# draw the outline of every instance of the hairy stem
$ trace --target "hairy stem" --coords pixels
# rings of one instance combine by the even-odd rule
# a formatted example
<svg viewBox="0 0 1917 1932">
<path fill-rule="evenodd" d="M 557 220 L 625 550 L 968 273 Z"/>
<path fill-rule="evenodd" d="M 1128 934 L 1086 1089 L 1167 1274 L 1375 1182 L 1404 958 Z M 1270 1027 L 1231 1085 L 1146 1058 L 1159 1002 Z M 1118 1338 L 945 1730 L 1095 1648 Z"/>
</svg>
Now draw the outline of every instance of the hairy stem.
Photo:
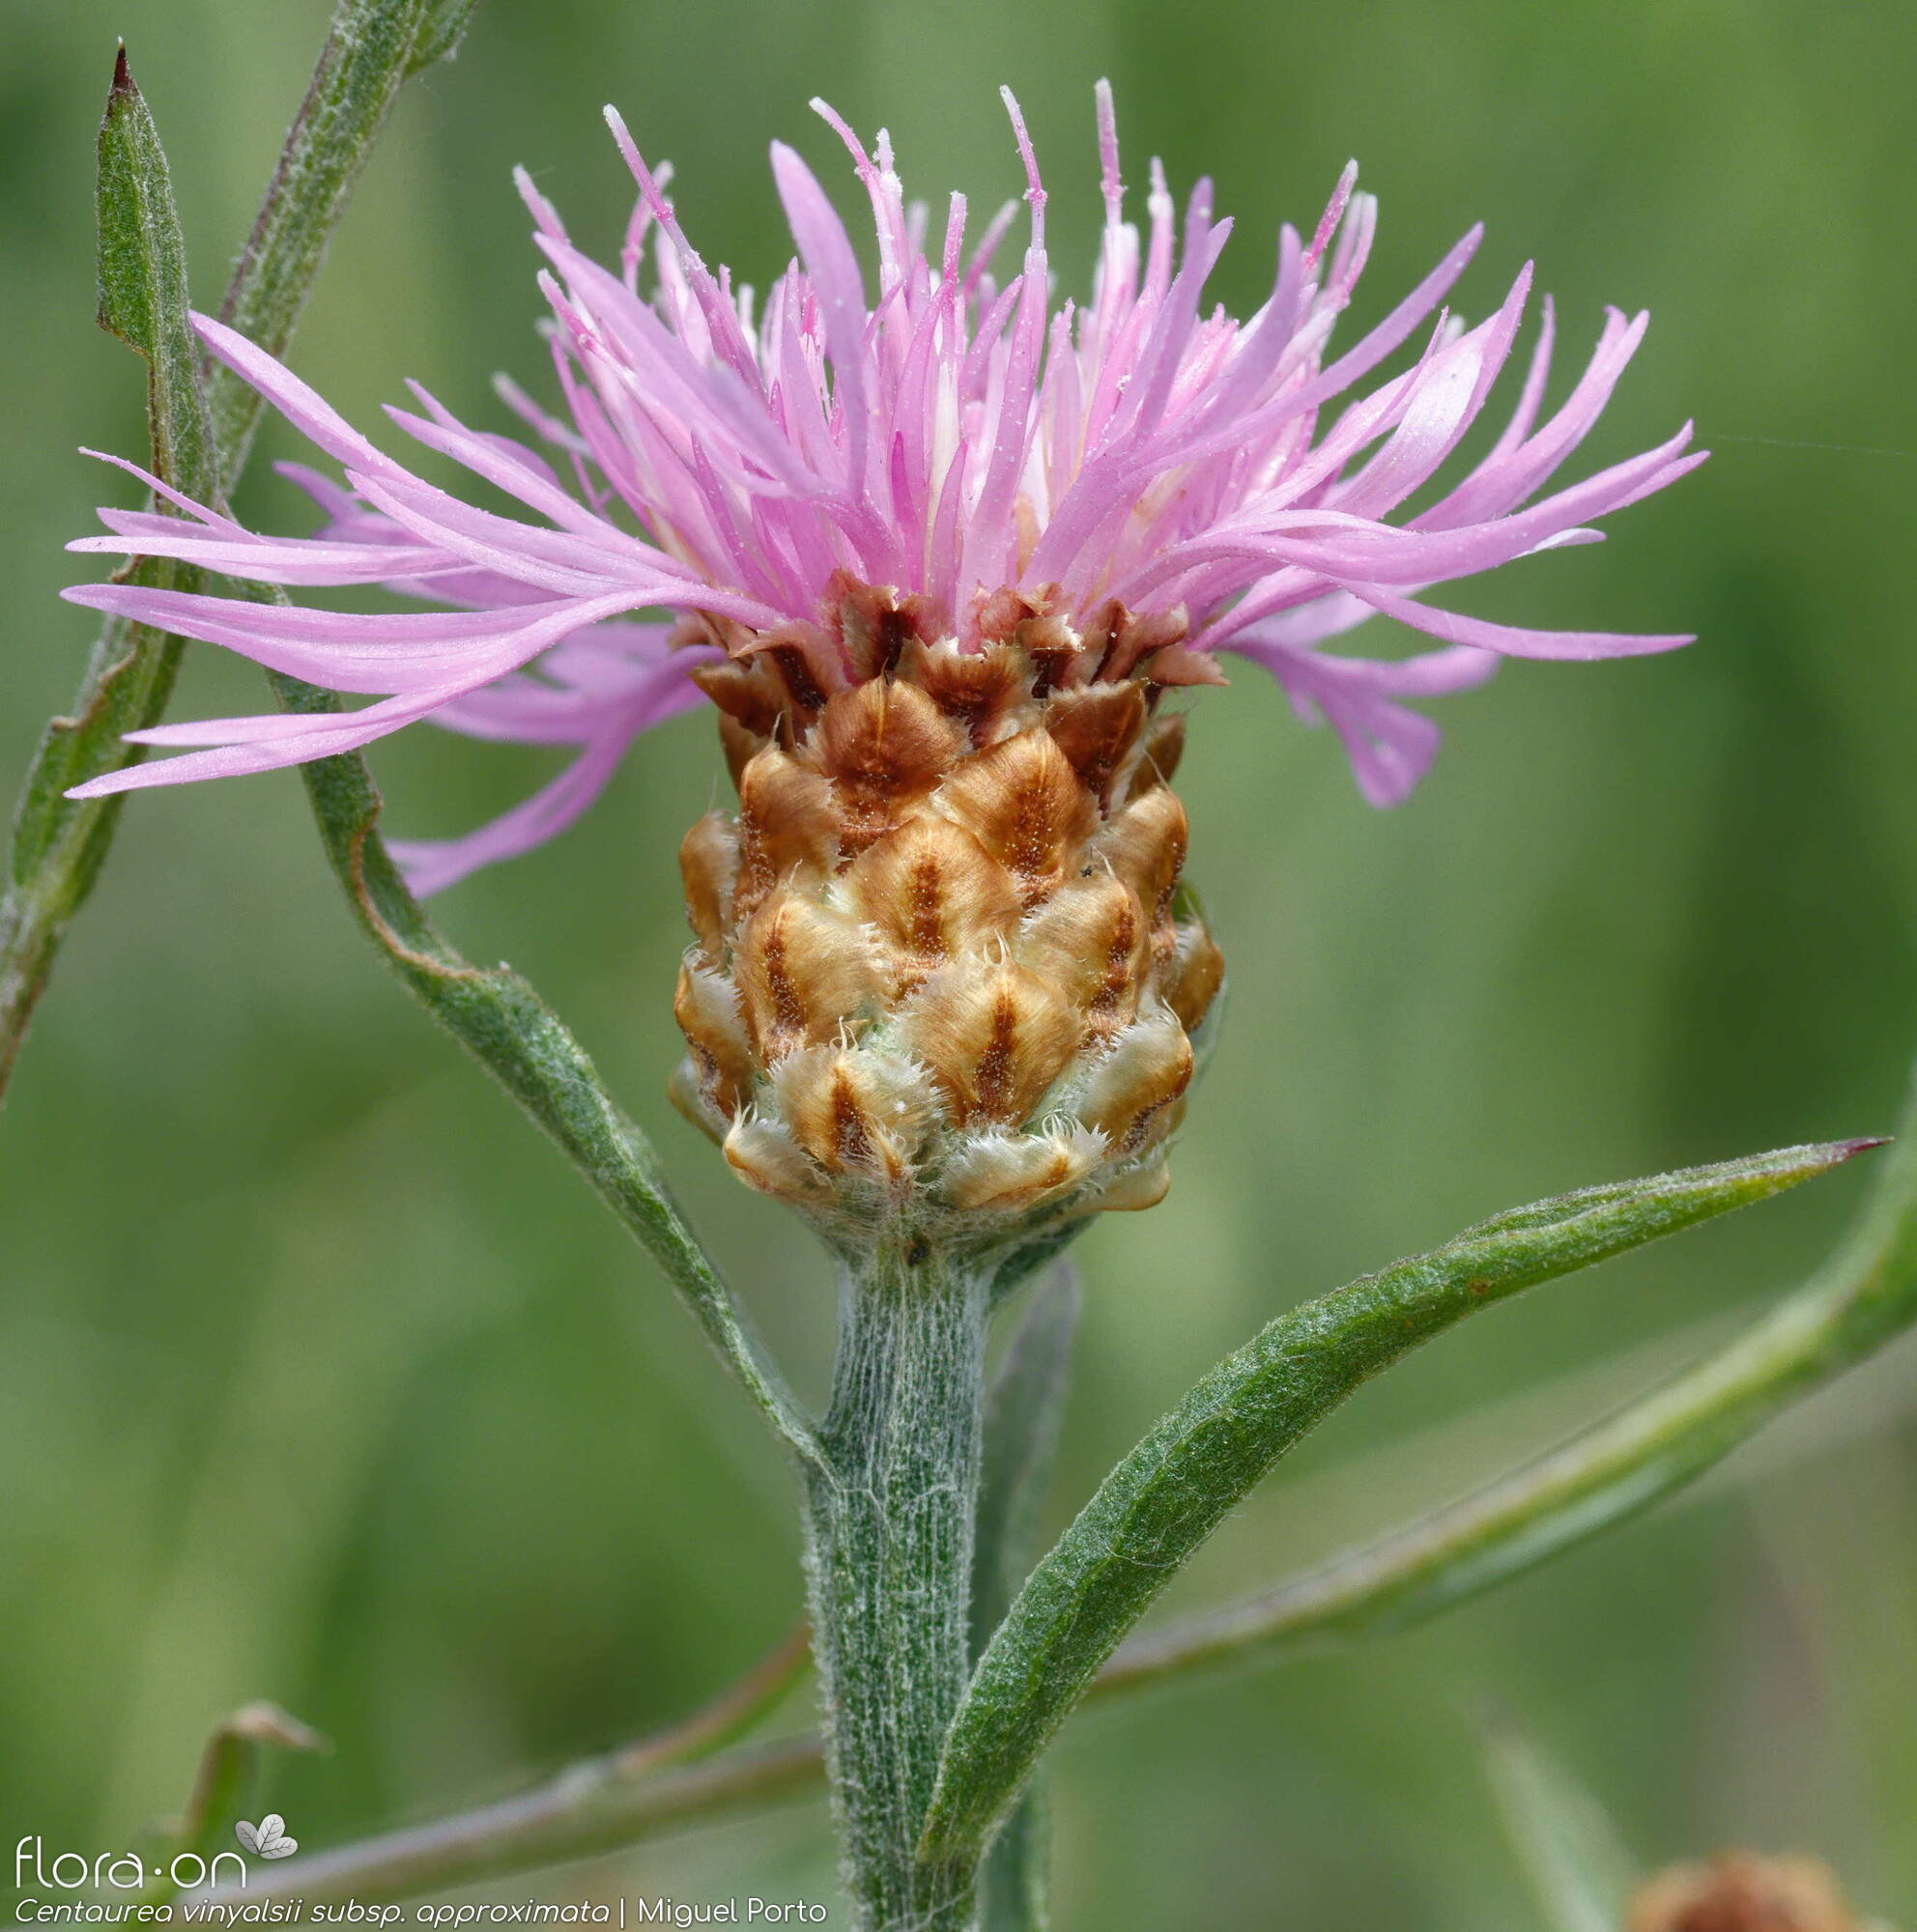
<svg viewBox="0 0 1917 1932">
<path fill-rule="evenodd" d="M 475 1808 L 327 1851 L 303 1852 L 280 1863 L 253 1866 L 245 1885 L 224 1884 L 186 1895 L 175 1917 L 205 1901 L 241 1906 L 297 1899 L 310 1907 L 355 1901 L 362 1905 L 402 1900 L 618 1851 L 641 1840 L 732 1816 L 758 1813 L 785 1801 L 817 1798 L 822 1783 L 818 1738 L 808 1735 L 736 1747 L 709 1759 L 632 1774 L 622 1751 L 572 1764 L 539 1785 Z"/>
<path fill-rule="evenodd" d="M 862 1932 L 960 1932 L 974 1923 L 974 1867 L 925 1863 L 916 1854 L 942 1744 L 967 1677 L 972 1556 L 980 1477 L 987 1283 L 983 1273 L 933 1250 L 918 1256 L 886 1244 L 869 1265 L 844 1272 L 834 1398 L 819 1433 L 822 1461 L 808 1478 L 808 1555 L 815 1638 L 828 1725 L 827 1762 L 843 1846 L 845 1881 Z"/>
<path fill-rule="evenodd" d="M 116 617 L 102 626 L 71 713 L 50 721 L 20 793 L 6 894 L 0 900 L 0 1095 L 4 1092 L 68 926 L 92 890 L 116 829 L 125 795 L 74 801 L 68 787 L 136 762 L 147 754 L 123 734 L 158 724 L 169 699 L 182 646 L 178 638 Z M 342 0 L 226 295 L 221 313 L 273 355 L 284 352 L 338 219 L 406 78 L 454 50 L 473 0 Z M 166 261 L 152 297 L 168 309 L 172 339 L 157 343 L 126 329 L 111 313 L 113 281 L 134 267 L 106 208 L 102 207 L 101 323 L 132 343 L 150 360 L 150 464 L 166 482 L 200 500 L 218 501 L 238 480 L 263 404 L 257 394 L 221 368 L 207 375 L 204 406 L 191 399 L 205 445 L 186 446 L 168 430 L 192 389 L 198 352 L 186 328 L 184 257 L 156 136 L 127 189 L 141 202 Z M 200 588 L 199 572 L 150 558 L 133 564 L 139 581 L 178 589 Z M 109 105 L 108 134 L 115 104 L 135 94 L 122 54 Z"/>
<path fill-rule="evenodd" d="M 1273 1662 L 1384 1636 L 1422 1622 L 1676 1493 L 1781 1412 L 1917 1322 L 1917 1091 L 1856 1228 L 1824 1269 L 1762 1321 L 1618 1413 L 1458 1502 L 1228 1609 L 1177 1620 L 1128 1639 L 1092 1682 L 1088 1704 L 1148 1691 L 1194 1671 Z M 228 1900 L 400 1898 L 478 1877 L 525 1871 L 817 1791 L 824 1767 L 817 1738 L 725 1753 L 682 1776 L 615 1782 L 599 1760 L 517 1798 L 254 1874 L 249 1889 L 215 1892 Z"/>
<path fill-rule="evenodd" d="M 222 302 L 219 318 L 276 356 L 284 354 L 347 200 L 405 80 L 436 62 L 453 56 L 476 0 L 341 0 Z M 246 460 L 265 404 L 259 393 L 219 363 L 206 374 L 207 403 L 228 490 Z"/>
<path fill-rule="evenodd" d="M 505 965 L 483 969 L 469 964 L 433 925 L 407 886 L 377 830 L 382 802 L 361 754 L 349 752 L 300 766 L 327 857 L 362 928 L 415 997 L 486 1068 L 552 1139 L 656 1262 L 715 1350 L 786 1444 L 803 1462 L 818 1455 L 810 1420 L 755 1336 L 721 1273 L 684 1218 L 650 1142 L 617 1108 L 584 1050 L 529 984 Z M 317 716 L 339 711 L 338 696 L 272 672 L 269 678 L 283 707 Z"/>
</svg>

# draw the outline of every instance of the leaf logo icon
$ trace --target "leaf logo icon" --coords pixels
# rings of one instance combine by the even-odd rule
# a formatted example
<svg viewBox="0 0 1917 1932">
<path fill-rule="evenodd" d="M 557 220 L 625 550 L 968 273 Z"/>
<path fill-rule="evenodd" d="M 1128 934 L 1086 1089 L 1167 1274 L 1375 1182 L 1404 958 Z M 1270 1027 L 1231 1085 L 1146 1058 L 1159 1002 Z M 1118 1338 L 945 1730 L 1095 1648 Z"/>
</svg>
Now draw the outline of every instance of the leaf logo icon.
<svg viewBox="0 0 1917 1932">
<path fill-rule="evenodd" d="M 237 1821 L 235 1828 L 236 1836 L 245 1850 L 267 1860 L 275 1860 L 289 1856 L 298 1850 L 298 1841 L 286 1834 L 283 1816 L 270 1812 L 256 1826 L 245 1820 Z"/>
</svg>

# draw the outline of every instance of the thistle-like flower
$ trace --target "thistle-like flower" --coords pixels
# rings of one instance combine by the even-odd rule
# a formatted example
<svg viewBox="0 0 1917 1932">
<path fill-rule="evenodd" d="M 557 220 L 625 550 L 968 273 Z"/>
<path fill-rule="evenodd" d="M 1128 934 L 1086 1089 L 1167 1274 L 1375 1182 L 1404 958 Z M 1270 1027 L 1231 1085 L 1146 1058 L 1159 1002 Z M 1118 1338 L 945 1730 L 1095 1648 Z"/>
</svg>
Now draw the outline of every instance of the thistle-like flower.
<svg viewBox="0 0 1917 1932">
<path fill-rule="evenodd" d="M 1389 522 L 1457 448 L 1513 349 L 1531 272 L 1474 328 L 1441 312 L 1409 367 L 1323 418 L 1437 311 L 1478 242 L 1474 229 L 1384 322 L 1335 359 L 1328 342 L 1370 252 L 1376 210 L 1348 169 L 1309 242 L 1281 230 L 1271 298 L 1244 324 L 1201 305 L 1229 229 L 1199 184 L 1177 242 L 1172 203 L 1155 164 L 1145 236 L 1125 220 L 1110 97 L 1098 91 L 1106 223 L 1090 303 L 1052 300 L 1043 186 L 1017 106 L 1006 96 L 1028 181 L 1029 235 L 1021 270 L 1001 288 L 991 270 L 1016 203 L 967 254 L 965 201 L 955 194 L 935 251 L 925 207 L 906 204 L 883 131 L 872 154 L 834 114 L 874 218 L 877 300 L 843 224 L 803 160 L 775 145 L 772 168 L 799 253 L 761 304 L 702 264 L 615 113 L 608 117 L 640 189 L 617 274 L 583 255 L 528 179 L 564 420 L 502 388 L 543 448 L 465 426 L 427 394 L 397 424 L 525 507 L 525 518 L 477 507 L 423 481 L 366 440 L 281 365 L 216 322 L 199 321 L 206 345 L 344 469 L 344 482 L 298 471 L 328 516 L 312 538 L 267 536 L 153 483 L 185 516 L 103 510 L 110 534 L 73 547 L 182 557 L 230 576 L 299 587 L 375 583 L 443 609 L 366 615 L 103 584 L 67 594 L 378 702 L 341 717 L 272 716 L 157 727 L 146 743 L 203 748 L 93 781 L 85 793 L 264 770 L 356 748 L 422 717 L 472 735 L 580 747 L 559 779 L 501 819 L 459 840 L 395 847 L 420 891 L 542 841 L 587 808 L 636 733 L 704 696 L 714 704 L 740 808 L 695 825 L 681 854 L 695 942 L 676 997 L 690 1051 L 676 1093 L 749 1180 L 842 1230 L 902 1210 L 998 1242 L 1048 1216 L 1152 1203 L 1222 963 L 1180 880 L 1187 828 L 1170 781 L 1184 727 L 1166 694 L 1222 680 L 1216 653 L 1251 656 L 1275 673 L 1302 716 L 1330 723 L 1374 804 L 1402 799 L 1431 759 L 1438 730 L 1403 701 L 1475 685 L 1506 655 L 1578 659 L 1662 650 L 1688 639 L 1522 630 L 1432 609 L 1419 593 L 1542 549 L 1597 538 L 1589 524 L 1693 468 L 1688 433 L 1549 496 L 1538 494 L 1593 425 L 1645 327 L 1613 311 L 1569 398 L 1540 420 L 1554 331 L 1549 308 L 1513 412 L 1482 461 L 1421 510 Z M 1442 641 L 1397 661 L 1351 659 L 1319 647 L 1376 613 Z"/>
</svg>

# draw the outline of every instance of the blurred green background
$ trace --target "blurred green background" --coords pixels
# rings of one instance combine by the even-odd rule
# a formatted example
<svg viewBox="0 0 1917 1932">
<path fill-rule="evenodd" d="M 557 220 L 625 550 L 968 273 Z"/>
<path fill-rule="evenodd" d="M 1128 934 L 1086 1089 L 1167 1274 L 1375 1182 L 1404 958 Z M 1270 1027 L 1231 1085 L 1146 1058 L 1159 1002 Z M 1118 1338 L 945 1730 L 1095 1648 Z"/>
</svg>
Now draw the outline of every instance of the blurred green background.
<svg viewBox="0 0 1917 1932">
<path fill-rule="evenodd" d="M 1350 153 L 1384 204 L 1364 314 L 1378 314 L 1476 216 L 1491 234 L 1461 302 L 1481 315 L 1532 253 L 1577 355 L 1608 300 L 1654 310 L 1652 333 L 1589 451 L 1609 462 L 1696 415 L 1714 461 L 1673 494 L 1616 520 L 1610 544 L 1535 560 L 1455 599 L 1485 615 L 1701 633 L 1680 655 L 1595 668 L 1512 665 L 1489 689 L 1442 703 L 1447 745 L 1415 802 L 1387 815 L 1360 805 L 1330 735 L 1304 731 L 1255 668 L 1201 701 L 1186 775 L 1193 864 L 1234 968 L 1228 1039 L 1190 1116 L 1169 1202 L 1082 1241 L 1089 1308 L 1055 1518 L 1193 1376 L 1277 1308 L 1517 1201 L 1599 1179 L 1890 1123 L 1917 1029 L 1917 659 L 1909 612 L 1917 416 L 1907 340 L 1917 301 L 1917 42 L 1903 5 L 1354 0 L 1347 5 L 710 0 L 703 7 L 483 0 L 464 55 L 412 90 L 342 231 L 292 360 L 362 424 L 414 375 L 479 421 L 496 368 L 542 384 L 534 260 L 507 170 L 524 160 L 584 238 L 615 246 L 629 188 L 596 110 L 615 99 L 650 155 L 677 162 L 679 208 L 702 251 L 762 286 L 785 259 L 765 143 L 791 138 L 852 197 L 811 94 L 895 134 L 908 189 L 994 200 L 1019 184 L 995 85 L 1016 85 L 1046 166 L 1062 276 L 1086 279 L 1098 224 L 1091 82 L 1112 76 L 1134 183 L 1156 150 L 1180 189 L 1208 170 L 1241 227 L 1214 287 L 1236 307 L 1262 298 L 1278 219 L 1311 220 Z M 787 1625 L 800 1597 L 787 1472 L 652 1271 L 558 1160 L 390 983 L 342 912 L 290 774 L 135 799 L 105 881 L 71 940 L 0 1125 L 0 1838 L 102 1850 L 181 1801 L 205 1728 L 242 1699 L 273 1696 L 333 1738 L 334 1755 L 275 1768 L 269 1796 L 308 1846 L 471 1800 L 672 1718 L 732 1677 Z M 1500 1707 L 1601 1795 L 1647 1861 L 1738 1840 L 1821 1851 L 1885 1918 L 1917 1923 L 1917 1360 L 1905 1350 L 1817 1405 L 1690 1498 L 1411 1638 L 1108 1711 L 1073 1724 L 1057 1754 L 1059 1927 L 1534 1928 L 1486 1800 L 1475 1725 Z M 0 506 L 12 557 L 0 766 L 9 797 L 44 717 L 71 697 L 89 634 L 52 592 L 89 568 L 58 550 L 122 484 L 72 451 L 141 445 L 138 365 L 91 326 L 91 140 L 120 31 L 169 147 L 203 302 L 215 298 L 325 25 L 325 0 L 12 4 L 0 74 Z M 1857 1198 L 1853 1176 L 1536 1296 L 1441 1343 L 1351 1406 L 1231 1522 L 1176 1593 L 1187 1604 L 1251 1585 L 1546 1443 L 1770 1300 L 1813 1262 Z M 804 1386 L 822 1385 L 831 1326 L 825 1268 L 668 1108 L 677 836 L 715 793 L 709 724 L 693 716 L 648 739 L 586 823 L 548 852 L 456 888 L 440 911 L 474 957 L 509 957 L 548 992 L 659 1143 L 701 1224 Z M 638 1850 L 548 1889 L 830 1895 L 826 1822 L 817 1805 Z M 399 831 L 457 831 L 537 782 L 540 755 L 415 733 L 375 756 Z M 175 714 L 260 709 L 253 668 L 198 652 Z M 242 508 L 283 526 L 300 501 L 257 462 Z"/>
</svg>

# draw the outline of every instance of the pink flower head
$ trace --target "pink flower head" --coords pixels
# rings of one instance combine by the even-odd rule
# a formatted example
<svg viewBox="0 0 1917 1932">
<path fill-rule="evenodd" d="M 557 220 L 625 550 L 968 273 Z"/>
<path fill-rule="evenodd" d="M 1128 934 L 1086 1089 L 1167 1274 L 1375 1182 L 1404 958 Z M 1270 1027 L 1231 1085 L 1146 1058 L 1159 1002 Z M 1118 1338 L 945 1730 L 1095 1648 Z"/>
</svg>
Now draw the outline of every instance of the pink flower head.
<svg viewBox="0 0 1917 1932">
<path fill-rule="evenodd" d="M 71 547 L 178 557 L 234 578 L 289 586 L 377 584 L 441 608 L 370 615 L 104 583 L 69 589 L 70 600 L 234 649 L 280 671 L 378 702 L 333 717 L 273 715 L 157 726 L 142 742 L 204 748 L 91 781 L 76 795 L 271 769 L 358 747 L 422 717 L 473 736 L 578 746 L 577 760 L 546 790 L 463 840 L 400 848 L 422 890 L 544 840 L 586 809 L 635 734 L 699 699 L 688 670 L 790 625 L 816 626 L 849 580 L 913 598 L 968 649 L 991 594 L 1011 588 L 1070 627 L 1110 604 L 1177 622 L 1187 681 L 1216 676 L 1210 653 L 1231 649 L 1266 665 L 1303 716 L 1332 724 L 1373 804 L 1401 800 L 1431 761 L 1439 732 L 1403 701 L 1474 686 L 1505 656 L 1586 659 L 1670 649 L 1688 638 L 1521 630 L 1431 608 L 1420 593 L 1543 549 L 1598 539 L 1590 521 L 1663 487 L 1697 464 L 1688 426 L 1665 443 L 1552 494 L 1538 495 L 1596 421 L 1646 324 L 1610 312 L 1589 363 L 1557 412 L 1538 420 L 1554 335 L 1549 305 L 1514 411 L 1483 460 L 1422 510 L 1389 521 L 1453 453 L 1511 354 L 1531 278 L 1527 268 L 1494 314 L 1469 328 L 1439 306 L 1476 247 L 1474 228 L 1383 322 L 1334 359 L 1328 344 L 1371 249 L 1376 209 L 1348 169 L 1309 242 L 1282 228 L 1270 298 L 1243 324 L 1201 300 L 1230 230 L 1199 183 L 1176 242 L 1173 205 L 1155 162 L 1145 235 L 1125 220 L 1109 89 L 1099 88 L 1105 228 L 1090 303 L 1053 302 L 1045 244 L 1046 198 L 1016 102 L 1006 97 L 1027 175 L 1028 239 L 1020 270 L 1000 287 L 990 268 L 1016 208 L 1002 210 L 968 254 L 964 198 L 955 195 L 935 244 L 925 206 L 905 202 L 885 132 L 872 154 L 827 107 L 871 204 L 878 257 L 875 302 L 844 225 L 800 156 L 775 144 L 772 170 L 799 254 L 762 302 L 704 266 L 615 112 L 607 116 L 640 190 L 616 274 L 580 252 L 529 179 L 518 177 L 542 253 L 564 420 L 502 390 L 542 447 L 469 428 L 422 390 L 397 425 L 524 506 L 505 516 L 431 486 L 360 436 L 282 365 L 216 321 L 197 319 L 203 341 L 344 469 L 344 486 L 300 471 L 329 519 L 310 538 L 265 535 L 144 478 L 186 516 L 102 510 L 110 533 Z M 1439 639 L 1441 647 L 1397 660 L 1358 660 L 1320 647 L 1375 613 Z M 1367 391 L 1358 387 L 1437 312 L 1409 366 Z"/>
</svg>

